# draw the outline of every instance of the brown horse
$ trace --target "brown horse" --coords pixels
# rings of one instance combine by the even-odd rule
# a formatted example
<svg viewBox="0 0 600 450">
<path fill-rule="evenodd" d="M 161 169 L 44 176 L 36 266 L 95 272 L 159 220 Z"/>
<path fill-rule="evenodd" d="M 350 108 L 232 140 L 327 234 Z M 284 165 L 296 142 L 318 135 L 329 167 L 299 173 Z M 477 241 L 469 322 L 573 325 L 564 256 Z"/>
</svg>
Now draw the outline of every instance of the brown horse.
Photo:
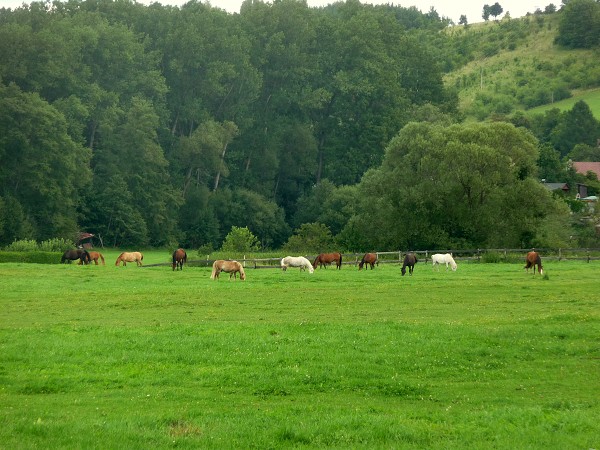
<svg viewBox="0 0 600 450">
<path fill-rule="evenodd" d="M 92 261 L 94 261 L 96 266 L 97 265 L 99 264 L 99 260 L 101 260 L 103 266 L 104 264 L 105 266 L 105 260 L 102 254 L 98 252 L 94 251 L 92 251 L 88 252 L 91 260 L 85 264 L 91 264 Z M 81 261 L 77 264 L 81 265 L 83 261 Z"/>
<path fill-rule="evenodd" d="M 410 268 L 409 269 L 409 274 L 412 276 L 415 264 L 419 261 L 414 253 L 407 253 L 404 258 L 403 265 L 401 270 L 402 276 L 404 276 L 406 272 L 406 267 Z"/>
<path fill-rule="evenodd" d="M 314 270 L 319 265 L 320 267 L 327 266 L 335 261 L 337 269 L 341 269 L 342 261 L 342 255 L 339 253 L 320 253 L 316 258 L 313 263 Z"/>
<path fill-rule="evenodd" d="M 68 250 L 64 252 L 61 258 L 61 264 L 66 262 L 70 264 L 72 260 L 80 260 L 80 264 L 90 264 L 90 255 L 87 250 L 81 248 L 77 248 L 79 249 L 74 249 Z"/>
<path fill-rule="evenodd" d="M 118 257 L 116 261 L 115 266 L 119 266 L 122 261 L 124 266 L 126 266 L 126 262 L 136 262 L 137 266 L 142 266 L 143 254 L 140 252 L 122 252 Z"/>
<path fill-rule="evenodd" d="M 236 274 L 239 273 L 241 280 L 245 280 L 246 276 L 242 264 L 237 261 L 216 260 L 213 264 L 212 272 L 210 278 L 218 281 L 220 272 L 225 272 L 230 274 L 230 281 L 232 276 L 236 279 Z"/>
<path fill-rule="evenodd" d="M 187 255 L 184 249 L 180 248 L 176 250 L 175 250 L 172 256 L 172 263 L 173 271 L 177 270 L 175 269 L 183 270 L 184 263 L 188 262 L 187 261 Z"/>
<path fill-rule="evenodd" d="M 368 269 L 368 265 L 370 265 L 371 269 L 374 269 L 374 265 L 377 264 L 378 266 L 378 258 L 376 253 L 366 253 L 359 264 L 358 269 L 361 270 L 365 264 L 369 264 L 365 267 Z"/>
<path fill-rule="evenodd" d="M 543 269 L 540 255 L 534 251 L 529 251 L 526 256 L 526 263 L 525 268 L 528 273 L 529 268 L 533 268 L 533 273 L 535 276 L 536 264 L 540 275 L 543 275 Z"/>
</svg>

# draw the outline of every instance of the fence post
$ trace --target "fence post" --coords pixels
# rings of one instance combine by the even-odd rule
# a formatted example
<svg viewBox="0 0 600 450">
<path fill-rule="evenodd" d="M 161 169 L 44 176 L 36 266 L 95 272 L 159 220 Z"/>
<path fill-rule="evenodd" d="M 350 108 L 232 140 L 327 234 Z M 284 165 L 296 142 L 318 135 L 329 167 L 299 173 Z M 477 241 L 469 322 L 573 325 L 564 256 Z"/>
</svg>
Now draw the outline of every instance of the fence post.
<svg viewBox="0 0 600 450">
<path fill-rule="evenodd" d="M 480 250 L 478 247 L 477 252 L 477 261 L 480 262 L 481 257 Z"/>
<path fill-rule="evenodd" d="M 560 247 L 558 250 L 558 261 L 560 262 L 562 259 L 562 250 Z"/>
<path fill-rule="evenodd" d="M 587 261 L 589 264 L 590 260 L 590 249 L 588 249 L 590 248 L 586 249 L 587 255 Z"/>
</svg>

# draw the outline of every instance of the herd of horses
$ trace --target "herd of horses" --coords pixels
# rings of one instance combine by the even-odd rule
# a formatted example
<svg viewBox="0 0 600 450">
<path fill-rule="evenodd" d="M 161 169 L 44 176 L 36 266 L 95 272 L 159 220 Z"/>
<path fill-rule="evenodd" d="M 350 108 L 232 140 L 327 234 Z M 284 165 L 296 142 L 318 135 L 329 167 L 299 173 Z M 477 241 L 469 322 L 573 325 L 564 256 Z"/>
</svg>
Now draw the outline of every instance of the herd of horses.
<svg viewBox="0 0 600 450">
<path fill-rule="evenodd" d="M 303 256 L 287 256 L 281 259 L 280 266 L 284 272 L 289 267 L 298 268 L 302 271 L 307 270 L 312 274 L 315 269 L 326 267 L 334 263 L 337 269 L 341 269 L 342 263 L 342 253 L 320 253 L 312 263 Z M 87 250 L 83 248 L 78 248 L 65 251 L 61 258 L 61 263 L 70 263 L 75 260 L 79 260 L 78 265 L 87 265 L 92 263 L 105 265 L 104 256 L 99 252 Z M 241 280 L 245 280 L 246 276 L 242 264 L 234 260 L 216 260 L 213 264 L 210 278 L 217 281 L 221 272 L 229 273 L 229 278 L 237 279 L 238 273 Z M 457 271 L 457 265 L 451 253 L 433 254 L 431 258 L 433 268 L 439 270 L 439 266 L 446 265 L 446 272 L 449 268 L 453 271 Z M 143 265 L 143 254 L 139 252 L 122 252 L 115 261 L 115 266 L 126 266 L 127 262 L 136 263 L 137 267 Z M 538 274 L 543 275 L 543 268 L 540 254 L 535 251 L 529 251 L 526 256 L 526 264 L 524 268 L 528 272 L 531 267 L 535 276 L 537 266 Z M 181 270 L 187 261 L 187 254 L 184 249 L 179 248 L 172 253 L 172 271 Z M 401 271 L 402 277 L 408 272 L 412 276 L 415 266 L 418 261 L 416 254 L 411 252 L 405 255 Z M 374 269 L 379 263 L 377 253 L 366 253 L 358 265 L 358 271 L 364 267 Z"/>
</svg>

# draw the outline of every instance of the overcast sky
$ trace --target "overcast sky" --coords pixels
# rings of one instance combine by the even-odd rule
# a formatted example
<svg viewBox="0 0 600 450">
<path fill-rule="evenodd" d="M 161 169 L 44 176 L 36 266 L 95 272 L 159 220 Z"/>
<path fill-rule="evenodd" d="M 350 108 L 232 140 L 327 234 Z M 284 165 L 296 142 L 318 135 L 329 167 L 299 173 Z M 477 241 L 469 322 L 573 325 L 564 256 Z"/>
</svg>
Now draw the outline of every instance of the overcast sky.
<svg viewBox="0 0 600 450">
<path fill-rule="evenodd" d="M 440 16 L 449 18 L 457 23 L 461 15 L 466 15 L 469 23 L 481 22 L 484 4 L 492 5 L 497 1 L 503 8 L 503 15 L 508 11 L 513 18 L 522 17 L 528 13 L 532 13 L 538 8 L 542 10 L 552 2 L 558 9 L 561 5 L 561 1 L 545 0 L 407 0 L 403 1 L 385 0 L 360 0 L 364 3 L 383 4 L 391 3 L 404 7 L 415 6 L 425 14 L 433 6 Z M 211 5 L 225 10 L 229 12 L 238 12 L 243 0 L 210 0 Z M 16 0 L 0 0 L 0 6 L 11 8 L 17 7 L 30 1 Z M 187 0 L 161 0 L 157 2 L 166 5 L 172 5 L 179 6 L 187 2 Z M 308 6 L 322 6 L 334 2 L 329 0 L 308 0 Z M 157 0 L 138 0 L 138 3 L 149 4 Z"/>
</svg>

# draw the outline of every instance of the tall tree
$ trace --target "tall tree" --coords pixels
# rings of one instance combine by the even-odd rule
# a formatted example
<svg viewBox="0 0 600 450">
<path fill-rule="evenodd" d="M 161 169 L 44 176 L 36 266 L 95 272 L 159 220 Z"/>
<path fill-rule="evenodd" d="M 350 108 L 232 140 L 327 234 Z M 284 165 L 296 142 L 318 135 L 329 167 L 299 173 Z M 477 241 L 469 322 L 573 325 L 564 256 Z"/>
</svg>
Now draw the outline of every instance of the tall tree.
<svg viewBox="0 0 600 450">
<path fill-rule="evenodd" d="M 361 245 L 372 248 L 439 248 L 455 246 L 515 246 L 530 245 L 545 217 L 555 212 L 551 197 L 536 178 L 537 147 L 535 139 L 526 131 L 505 123 L 441 126 L 411 123 L 405 127 L 387 148 L 384 163 L 380 169 L 370 171 L 361 182 L 358 212 L 347 226 L 358 231 L 364 241 Z M 378 234 L 369 233 L 368 229 L 379 229 Z"/>
<path fill-rule="evenodd" d="M 27 219 L 34 228 L 35 238 L 46 239 L 57 236 L 71 237 L 77 229 L 77 217 L 76 208 L 80 200 L 80 192 L 91 179 L 89 170 L 90 152 L 69 136 L 65 119 L 63 115 L 37 95 L 23 92 L 14 84 L 7 86 L 0 84 L 0 196 L 4 197 L 9 196 L 19 203 Z"/>
</svg>

